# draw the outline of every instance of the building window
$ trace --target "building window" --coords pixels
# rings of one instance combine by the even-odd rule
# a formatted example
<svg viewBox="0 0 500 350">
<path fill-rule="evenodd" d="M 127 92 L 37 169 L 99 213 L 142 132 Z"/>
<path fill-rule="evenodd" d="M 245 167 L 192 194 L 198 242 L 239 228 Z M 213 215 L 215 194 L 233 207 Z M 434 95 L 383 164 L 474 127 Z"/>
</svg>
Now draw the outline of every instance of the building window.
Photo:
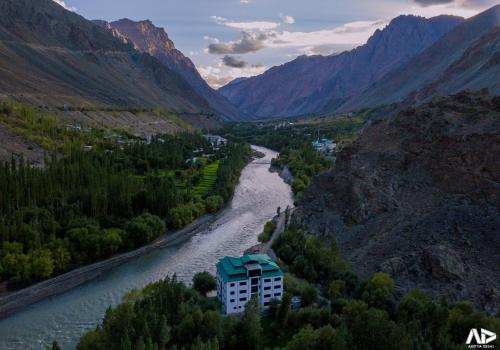
<svg viewBox="0 0 500 350">
<path fill-rule="evenodd" d="M 264 302 L 264 306 L 269 306 L 270 304 L 270 302 Z"/>
<path fill-rule="evenodd" d="M 235 286 L 235 283 L 231 283 L 230 286 L 233 287 Z"/>
<path fill-rule="evenodd" d="M 275 293 L 274 296 L 277 297 L 281 296 L 281 293 Z"/>
<path fill-rule="evenodd" d="M 264 298 L 268 298 L 271 297 L 271 294 L 266 294 L 265 293 Z"/>
<path fill-rule="evenodd" d="M 240 281 L 239 285 L 242 286 L 246 285 L 248 283 L 245 281 L 241 282 Z"/>
<path fill-rule="evenodd" d="M 253 285 L 255 285 L 259 283 L 259 278 L 252 278 L 251 283 Z"/>
<path fill-rule="evenodd" d="M 249 270 L 248 272 L 248 276 L 251 277 L 256 276 L 260 276 L 261 274 L 261 270 L 259 269 L 255 269 L 253 270 Z"/>
<path fill-rule="evenodd" d="M 230 302 L 233 303 L 235 302 L 235 299 L 231 299 Z"/>
<path fill-rule="evenodd" d="M 271 278 L 267 278 L 263 280 L 265 281 L 263 282 L 271 282 Z"/>
<path fill-rule="evenodd" d="M 252 286 L 251 289 L 251 293 L 257 293 L 258 291 L 258 286 Z"/>
<path fill-rule="evenodd" d="M 276 285 L 275 284 L 274 289 L 278 289 L 281 288 L 281 285 Z"/>
<path fill-rule="evenodd" d="M 281 281 L 281 277 L 277 277 L 273 279 L 275 280 L 273 281 Z"/>
<path fill-rule="evenodd" d="M 243 301 L 241 302 L 248 300 L 245 298 L 240 298 L 239 301 Z"/>
<path fill-rule="evenodd" d="M 230 294 L 230 295 L 234 295 L 235 293 L 235 291 L 231 291 Z"/>
<path fill-rule="evenodd" d="M 272 288 L 269 286 L 265 287 L 264 286 L 264 290 L 269 290 Z"/>
<path fill-rule="evenodd" d="M 239 292 L 240 294 L 244 294 L 247 293 L 247 290 L 240 290 Z"/>
</svg>

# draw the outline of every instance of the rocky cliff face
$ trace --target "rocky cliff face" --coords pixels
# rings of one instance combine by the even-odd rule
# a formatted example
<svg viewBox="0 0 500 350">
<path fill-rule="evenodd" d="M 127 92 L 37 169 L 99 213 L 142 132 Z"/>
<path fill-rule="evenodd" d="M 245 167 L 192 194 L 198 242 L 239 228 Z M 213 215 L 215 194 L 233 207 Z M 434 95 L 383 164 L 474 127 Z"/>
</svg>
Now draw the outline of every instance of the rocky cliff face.
<svg viewBox="0 0 500 350">
<path fill-rule="evenodd" d="M 122 19 L 111 23 L 98 20 L 94 22 L 112 32 L 114 36 L 120 39 L 125 43 L 130 43 L 138 51 L 147 53 L 156 58 L 170 69 L 182 76 L 199 95 L 205 98 L 213 109 L 220 113 L 223 118 L 227 120 L 238 120 L 251 118 L 243 113 L 242 113 L 224 97 L 208 85 L 200 75 L 192 61 L 180 51 L 176 49 L 173 42 L 163 28 L 159 28 L 153 25 L 151 21 L 147 20 L 138 22 L 127 19 Z"/>
<path fill-rule="evenodd" d="M 328 112 L 334 110 L 348 98 L 362 91 L 372 83 L 379 79 L 391 70 L 402 65 L 437 41 L 446 33 L 462 22 L 462 18 L 447 16 L 441 16 L 428 19 L 412 16 L 402 16 L 395 18 L 384 30 L 377 30 L 366 44 L 351 51 L 332 56 L 302 56 L 291 62 L 278 67 L 273 67 L 262 75 L 230 84 L 218 90 L 239 108 L 262 117 L 299 115 L 306 113 Z"/>
<path fill-rule="evenodd" d="M 294 216 L 294 222 L 313 234 L 337 239 L 346 258 L 352 261 L 354 269 L 362 273 L 385 271 L 392 275 L 400 292 L 415 288 L 425 289 L 436 297 L 447 296 L 453 300 L 470 300 L 492 313 L 500 311 L 500 234 L 500 163 L 498 157 L 500 153 L 500 98 L 462 93 L 456 96 L 437 98 L 422 107 L 408 109 L 391 118 L 375 122 L 365 129 L 360 139 L 342 152 L 331 170 L 315 178 L 311 187 L 306 191 Z"/>
</svg>

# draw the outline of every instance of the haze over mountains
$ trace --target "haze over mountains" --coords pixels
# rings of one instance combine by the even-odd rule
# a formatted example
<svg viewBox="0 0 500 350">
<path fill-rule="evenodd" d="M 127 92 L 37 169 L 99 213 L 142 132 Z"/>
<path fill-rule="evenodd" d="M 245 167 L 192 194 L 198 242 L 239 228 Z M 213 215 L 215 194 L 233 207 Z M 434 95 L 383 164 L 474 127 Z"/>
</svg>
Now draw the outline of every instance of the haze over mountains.
<svg viewBox="0 0 500 350">
<path fill-rule="evenodd" d="M 364 107 L 402 101 L 411 93 L 432 83 L 432 79 L 437 79 L 432 90 L 420 93 L 420 98 L 427 98 L 435 94 L 457 92 L 464 87 L 474 89 L 486 87 L 498 91 L 498 81 L 493 73 L 498 72 L 498 45 L 492 44 L 492 40 L 498 40 L 498 35 L 490 33 L 498 27 L 500 6 L 496 6 L 481 14 L 465 21 L 461 18 L 449 16 L 440 16 L 429 19 L 412 16 L 401 16 L 396 18 L 383 30 L 377 30 L 367 43 L 353 50 L 332 56 L 302 56 L 289 63 L 271 69 L 259 76 L 233 82 L 218 90 L 234 104 L 246 112 L 262 117 L 302 115 L 309 113 L 327 113 L 352 110 Z M 462 54 L 475 43 L 475 52 L 480 55 L 474 58 L 475 64 L 457 61 L 468 57 Z M 452 67 L 467 65 L 468 72 L 459 72 Z M 487 33 L 491 35 L 490 40 L 484 39 L 481 45 L 480 38 Z M 474 81 L 467 81 L 469 75 Z"/>
<path fill-rule="evenodd" d="M 42 106 L 74 106 L 163 107 L 168 110 L 183 115 L 227 116 L 236 110 L 221 97 L 217 98 L 217 93 L 208 91 L 205 95 L 213 94 L 210 104 L 198 91 L 203 91 L 203 83 L 186 77 L 195 75 L 194 68 L 188 59 L 175 49 L 171 40 L 163 51 L 135 44 L 144 42 L 133 36 L 130 42 L 72 12 L 66 10 L 51 0 L 4 0 L 0 4 L 0 93 Z M 211 106 L 218 103 L 227 110 L 219 112 Z M 169 49 L 173 52 L 169 56 L 164 53 Z M 149 52 L 159 56 L 154 58 Z"/>
</svg>

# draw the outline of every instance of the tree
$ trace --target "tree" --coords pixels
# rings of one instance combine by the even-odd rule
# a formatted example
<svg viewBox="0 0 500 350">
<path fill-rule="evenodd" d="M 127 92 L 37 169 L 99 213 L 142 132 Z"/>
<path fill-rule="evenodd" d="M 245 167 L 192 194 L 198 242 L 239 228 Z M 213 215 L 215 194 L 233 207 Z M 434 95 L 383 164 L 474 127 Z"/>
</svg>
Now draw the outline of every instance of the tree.
<svg viewBox="0 0 500 350">
<path fill-rule="evenodd" d="M 159 341 L 160 348 L 165 349 L 171 338 L 171 329 L 167 322 L 165 315 L 161 315 Z"/>
<path fill-rule="evenodd" d="M 310 305 L 316 301 L 317 297 L 317 291 L 314 285 L 308 284 L 304 289 L 301 294 L 302 300 L 302 306 L 306 306 Z"/>
<path fill-rule="evenodd" d="M 216 288 L 216 281 L 214 277 L 208 272 L 204 271 L 205 272 L 199 272 L 194 275 L 193 280 L 193 288 L 203 295 L 205 295 Z"/>
<path fill-rule="evenodd" d="M 61 348 L 58 343 L 57 341 L 53 341 L 53 342 L 51 346 L 46 349 L 48 350 L 61 350 Z"/>
<path fill-rule="evenodd" d="M 54 262 L 52 258 L 51 254 L 49 250 L 44 249 L 42 250 L 37 250 L 32 253 L 32 271 L 34 279 L 44 279 L 49 277 L 52 275 L 54 268 Z"/>
<path fill-rule="evenodd" d="M 246 304 L 244 313 L 239 322 L 238 327 L 238 349 L 249 350 L 257 350 L 261 348 L 262 340 L 262 329 L 261 325 L 260 312 L 258 304 L 255 300 L 251 300 Z"/>
<path fill-rule="evenodd" d="M 342 280 L 338 279 L 330 282 L 328 293 L 330 301 L 332 302 L 341 297 L 343 292 L 345 288 L 345 282 Z"/>
<path fill-rule="evenodd" d="M 217 195 L 213 195 L 206 198 L 205 201 L 206 211 L 209 213 L 213 213 L 219 210 L 224 204 L 224 198 L 221 196 Z"/>
<path fill-rule="evenodd" d="M 380 272 L 376 272 L 372 277 L 367 284 L 363 293 L 362 294 L 362 299 L 370 306 L 377 307 L 382 309 L 389 310 L 394 301 L 393 292 L 394 287 L 394 283 L 391 277 L 386 273 Z"/>
<path fill-rule="evenodd" d="M 363 350 L 367 349 L 380 350 L 399 350 L 408 348 L 408 340 L 404 333 L 403 329 L 390 320 L 386 311 L 373 308 L 371 308 L 355 315 L 351 326 L 349 329 L 354 349 Z"/>
<path fill-rule="evenodd" d="M 277 311 L 276 316 L 276 320 L 280 327 L 282 327 L 286 324 L 291 308 L 291 301 L 292 297 L 289 293 L 285 293 Z"/>
<path fill-rule="evenodd" d="M 147 213 L 143 213 L 143 214 L 133 219 L 126 225 L 125 230 L 127 234 L 127 239 L 130 247 L 136 247 L 142 245 L 151 241 L 155 238 L 166 231 L 165 223 L 158 217 L 154 215 Z"/>
</svg>

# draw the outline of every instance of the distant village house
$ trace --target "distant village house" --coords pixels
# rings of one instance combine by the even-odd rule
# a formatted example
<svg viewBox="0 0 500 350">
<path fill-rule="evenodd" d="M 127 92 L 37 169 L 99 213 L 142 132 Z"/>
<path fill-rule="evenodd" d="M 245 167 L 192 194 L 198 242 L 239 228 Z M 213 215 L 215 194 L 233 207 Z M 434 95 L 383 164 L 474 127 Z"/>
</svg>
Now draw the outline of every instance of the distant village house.
<svg viewBox="0 0 500 350">
<path fill-rule="evenodd" d="M 332 140 L 327 139 L 323 138 L 312 142 L 312 145 L 314 149 L 318 152 L 326 154 L 330 154 L 334 153 L 337 147 L 337 144 Z"/>
</svg>

